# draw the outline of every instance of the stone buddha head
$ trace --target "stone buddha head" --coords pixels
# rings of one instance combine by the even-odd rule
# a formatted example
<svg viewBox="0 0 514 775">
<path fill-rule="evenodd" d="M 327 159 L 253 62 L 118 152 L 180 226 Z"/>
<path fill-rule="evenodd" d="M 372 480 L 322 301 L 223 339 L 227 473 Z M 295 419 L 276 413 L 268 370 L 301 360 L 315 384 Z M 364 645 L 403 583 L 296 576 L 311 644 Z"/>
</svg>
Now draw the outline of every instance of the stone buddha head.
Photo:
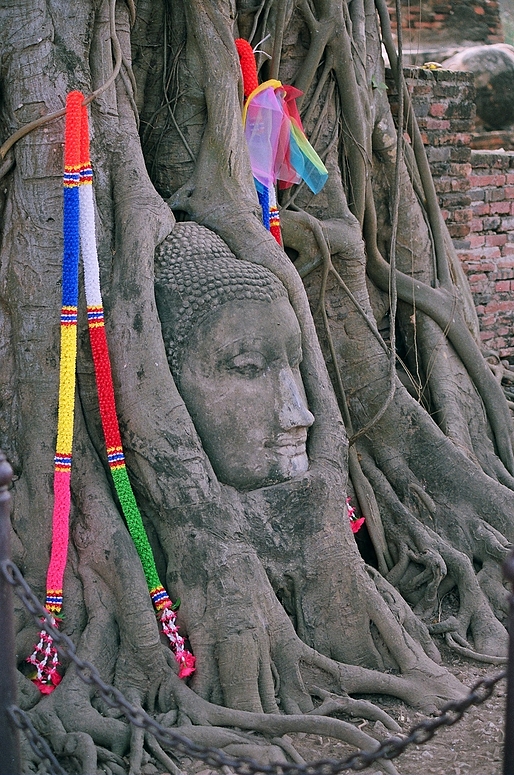
<svg viewBox="0 0 514 775">
<path fill-rule="evenodd" d="M 173 233 L 156 249 L 156 297 L 169 364 L 179 390 L 215 472 L 220 481 L 245 491 L 287 480 L 308 470 L 307 431 L 315 420 L 308 407 L 299 367 L 302 357 L 300 327 L 283 285 L 268 269 L 236 258 L 218 236 L 197 223 L 176 223 Z"/>
</svg>

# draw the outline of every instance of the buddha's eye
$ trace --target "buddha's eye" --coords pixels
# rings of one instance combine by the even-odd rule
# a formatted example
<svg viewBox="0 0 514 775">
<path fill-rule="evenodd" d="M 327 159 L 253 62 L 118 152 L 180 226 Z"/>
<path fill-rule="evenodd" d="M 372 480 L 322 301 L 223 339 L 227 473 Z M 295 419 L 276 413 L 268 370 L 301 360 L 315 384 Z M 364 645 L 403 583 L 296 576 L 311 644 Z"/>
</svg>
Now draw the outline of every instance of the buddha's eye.
<svg viewBox="0 0 514 775">
<path fill-rule="evenodd" d="M 241 376 L 249 379 L 253 379 L 262 375 L 266 369 L 267 365 L 266 359 L 262 353 L 254 351 L 240 353 L 231 359 L 227 365 L 229 370 L 236 373 Z"/>
</svg>

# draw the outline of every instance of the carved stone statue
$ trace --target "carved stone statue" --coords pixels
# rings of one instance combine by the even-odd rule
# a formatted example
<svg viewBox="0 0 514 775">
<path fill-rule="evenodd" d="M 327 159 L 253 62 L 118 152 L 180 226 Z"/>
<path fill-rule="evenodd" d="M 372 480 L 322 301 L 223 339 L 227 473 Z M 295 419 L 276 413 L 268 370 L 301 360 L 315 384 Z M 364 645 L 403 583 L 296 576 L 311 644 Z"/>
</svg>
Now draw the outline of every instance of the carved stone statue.
<svg viewBox="0 0 514 775">
<path fill-rule="evenodd" d="M 300 328 L 283 284 L 267 269 L 236 258 L 217 235 L 194 223 L 179 223 L 156 251 L 156 296 L 170 367 L 206 452 L 220 481 L 244 491 L 287 480 L 308 469 L 307 434 L 315 419 L 309 410 L 299 369 L 302 353 Z"/>
</svg>

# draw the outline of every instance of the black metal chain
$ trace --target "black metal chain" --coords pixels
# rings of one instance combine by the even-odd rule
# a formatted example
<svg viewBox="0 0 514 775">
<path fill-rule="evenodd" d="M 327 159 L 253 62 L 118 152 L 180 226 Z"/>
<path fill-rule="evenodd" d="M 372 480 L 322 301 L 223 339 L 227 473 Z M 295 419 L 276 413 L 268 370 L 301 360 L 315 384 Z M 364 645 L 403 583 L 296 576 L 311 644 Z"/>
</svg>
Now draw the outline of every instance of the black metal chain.
<svg viewBox="0 0 514 775">
<path fill-rule="evenodd" d="M 19 707 L 13 706 L 7 710 L 11 718 L 16 727 L 23 731 L 32 750 L 43 763 L 48 762 L 52 769 L 45 768 L 48 775 L 66 775 L 66 773 L 61 767 L 51 750 L 47 742 L 39 734 L 35 728 L 29 716 Z"/>
<path fill-rule="evenodd" d="M 361 771 L 379 759 L 392 759 L 398 756 L 411 744 L 420 745 L 429 741 L 441 726 L 451 726 L 459 721 L 469 707 L 482 704 L 492 695 L 495 685 L 507 675 L 505 670 L 498 674 L 478 681 L 467 696 L 460 700 L 448 702 L 442 709 L 440 715 L 432 719 L 425 719 L 412 728 L 406 736 L 393 736 L 382 742 L 375 750 L 357 753 L 344 760 L 325 759 L 305 764 L 281 763 L 265 765 L 247 757 L 232 757 L 225 754 L 219 749 L 197 745 L 171 728 L 163 727 L 143 710 L 130 704 L 119 690 L 103 681 L 95 667 L 78 656 L 70 638 L 53 626 L 50 614 L 45 610 L 26 582 L 16 565 L 8 559 L 0 563 L 0 569 L 28 610 L 52 637 L 59 653 L 74 663 L 81 679 L 87 684 L 95 687 L 108 706 L 120 709 L 129 722 L 152 733 L 159 742 L 179 752 L 201 760 L 215 768 L 230 767 L 239 775 L 339 775 L 347 770 Z"/>
</svg>

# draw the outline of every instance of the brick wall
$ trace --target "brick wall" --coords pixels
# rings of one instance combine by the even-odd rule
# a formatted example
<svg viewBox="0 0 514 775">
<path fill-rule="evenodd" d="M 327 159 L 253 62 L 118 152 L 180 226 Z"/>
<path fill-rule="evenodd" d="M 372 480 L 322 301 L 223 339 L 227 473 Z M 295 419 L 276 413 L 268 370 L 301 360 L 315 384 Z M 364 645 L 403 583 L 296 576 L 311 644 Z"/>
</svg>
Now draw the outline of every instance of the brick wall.
<svg viewBox="0 0 514 775">
<path fill-rule="evenodd" d="M 503 42 L 499 3 L 495 0 L 425 0 L 412 3 L 411 0 L 402 0 L 402 28 L 405 46 L 415 48 L 433 47 L 434 42 L 438 48 L 453 44 L 453 45 Z M 393 29 L 396 28 L 395 1 L 388 0 Z"/>
<path fill-rule="evenodd" d="M 427 152 L 441 208 L 456 249 L 468 278 L 480 321 L 481 335 L 485 347 L 499 351 L 500 356 L 514 363 L 514 152 L 471 150 L 474 115 L 474 88 L 472 74 L 414 68 L 405 68 L 405 77 Z M 387 82 L 393 114 L 396 106 L 396 90 L 388 77 Z"/>
<path fill-rule="evenodd" d="M 482 339 L 485 345 L 499 352 L 500 356 L 514 363 L 514 152 L 488 151 L 472 151 L 471 158 L 472 171 L 469 177 L 472 217 L 469 234 L 462 240 L 463 244 L 458 252 L 467 274 L 480 321 Z"/>
<path fill-rule="evenodd" d="M 474 123 L 475 113 L 473 75 L 465 72 L 451 72 L 444 70 L 427 70 L 420 68 L 405 68 L 404 74 L 429 160 L 440 205 L 450 233 L 457 247 L 465 247 L 458 242 L 468 235 L 472 217 L 469 176 L 471 172 L 471 134 Z M 396 89 L 388 74 L 386 80 L 393 114 L 396 115 Z"/>
</svg>

